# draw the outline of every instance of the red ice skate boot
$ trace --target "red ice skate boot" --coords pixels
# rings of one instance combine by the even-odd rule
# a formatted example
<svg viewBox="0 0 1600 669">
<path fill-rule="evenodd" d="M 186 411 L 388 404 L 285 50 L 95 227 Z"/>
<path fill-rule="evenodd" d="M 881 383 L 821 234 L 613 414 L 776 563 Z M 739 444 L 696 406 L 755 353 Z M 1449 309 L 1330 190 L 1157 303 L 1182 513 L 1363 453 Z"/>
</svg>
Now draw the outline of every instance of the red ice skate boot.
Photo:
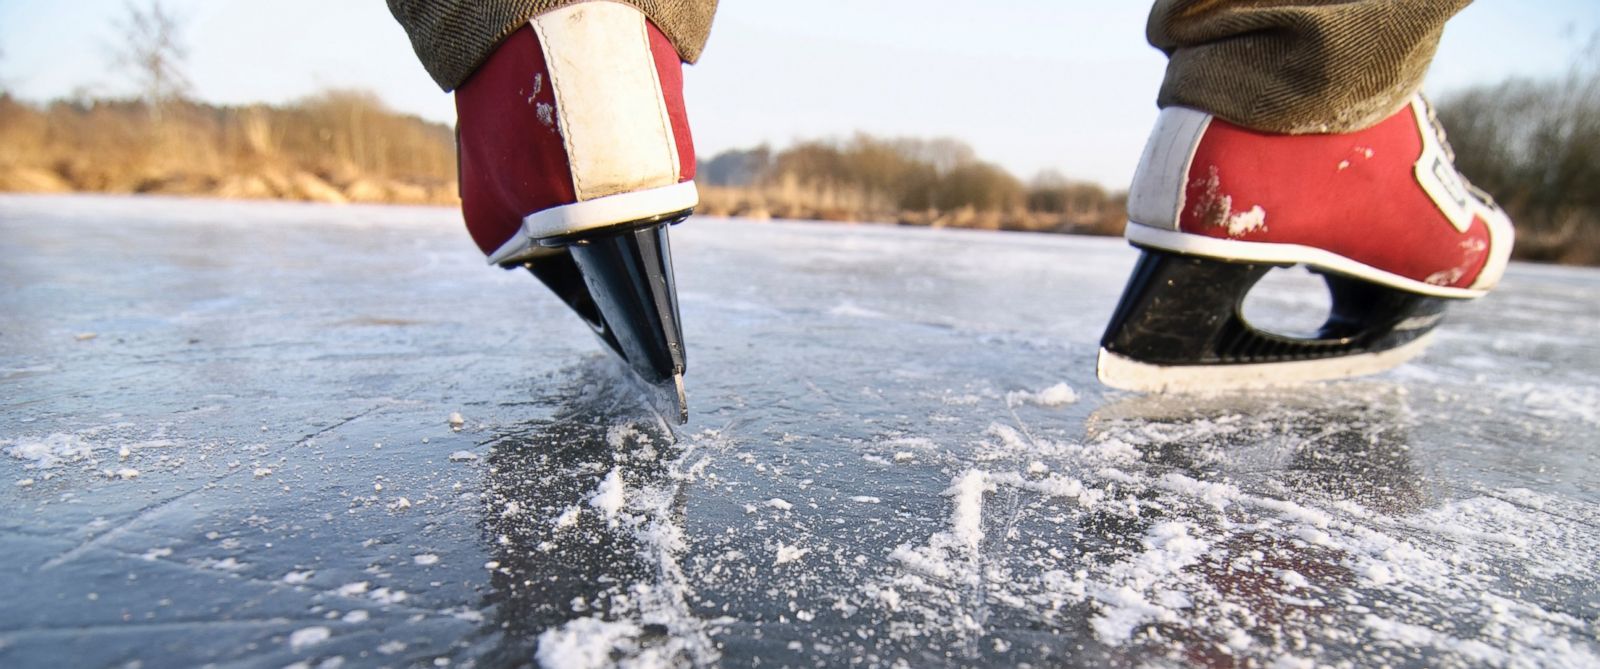
<svg viewBox="0 0 1600 669">
<path fill-rule="evenodd" d="M 684 220 L 699 201 L 693 181 L 695 159 L 683 102 L 681 61 L 668 39 L 635 8 L 615 2 L 583 2 L 542 13 L 506 39 L 456 92 L 462 206 L 469 233 L 492 265 L 527 268 L 566 302 L 638 376 L 676 401 L 677 420 L 686 419 L 682 387 L 685 359 L 668 239 L 668 226 Z"/>
<path fill-rule="evenodd" d="M 1510 221 L 1488 196 L 1467 183 L 1454 168 L 1451 153 L 1426 102 L 1419 94 L 1398 112 L 1370 128 L 1345 134 L 1277 135 L 1249 130 L 1190 108 L 1163 109 L 1130 189 L 1127 240 L 1144 251 L 1102 341 L 1097 373 L 1107 386 L 1144 391 L 1221 389 L 1347 377 L 1387 370 L 1423 352 L 1449 301 L 1480 297 L 1496 284 L 1505 269 L 1514 239 Z M 1270 333 L 1250 325 L 1241 309 L 1245 294 L 1273 267 L 1304 265 L 1325 278 L 1332 302 L 1331 314 L 1315 335 L 1301 337 Z"/>
</svg>

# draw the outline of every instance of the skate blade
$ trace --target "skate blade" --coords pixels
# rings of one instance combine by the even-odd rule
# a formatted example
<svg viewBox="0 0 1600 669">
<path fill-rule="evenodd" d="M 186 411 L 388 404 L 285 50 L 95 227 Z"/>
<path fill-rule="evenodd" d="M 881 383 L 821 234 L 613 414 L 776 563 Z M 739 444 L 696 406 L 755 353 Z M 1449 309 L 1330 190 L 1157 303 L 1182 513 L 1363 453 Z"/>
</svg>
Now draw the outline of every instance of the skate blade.
<svg viewBox="0 0 1600 669">
<path fill-rule="evenodd" d="M 1274 266 L 1183 255 L 1157 249 L 1145 249 L 1102 339 L 1097 371 L 1102 383 L 1115 388 L 1148 392 L 1189 392 L 1285 385 L 1371 374 L 1390 369 L 1421 354 L 1431 339 L 1430 333 L 1442 319 L 1447 300 L 1390 288 L 1360 279 L 1323 272 L 1333 305 L 1325 324 L 1312 336 L 1289 336 L 1253 327 L 1242 311 L 1245 297 Z"/>
<path fill-rule="evenodd" d="M 570 307 L 587 323 L 610 352 L 630 369 L 627 377 L 634 380 L 654 410 L 671 424 L 683 424 L 688 419 L 682 380 L 686 368 L 684 347 L 667 228 L 682 219 L 682 214 L 591 231 L 565 238 L 536 240 L 542 246 L 561 250 L 557 259 L 565 262 L 552 270 L 563 275 L 558 279 L 540 276 L 544 282 L 564 298 Z"/>
<path fill-rule="evenodd" d="M 1116 389 L 1140 392 L 1165 393 L 1210 393 L 1284 386 L 1370 375 L 1392 369 L 1421 355 L 1431 344 L 1434 334 L 1430 332 L 1398 347 L 1384 351 L 1313 360 L 1233 364 L 1164 365 L 1143 362 L 1100 348 L 1096 370 L 1101 382 Z"/>
</svg>

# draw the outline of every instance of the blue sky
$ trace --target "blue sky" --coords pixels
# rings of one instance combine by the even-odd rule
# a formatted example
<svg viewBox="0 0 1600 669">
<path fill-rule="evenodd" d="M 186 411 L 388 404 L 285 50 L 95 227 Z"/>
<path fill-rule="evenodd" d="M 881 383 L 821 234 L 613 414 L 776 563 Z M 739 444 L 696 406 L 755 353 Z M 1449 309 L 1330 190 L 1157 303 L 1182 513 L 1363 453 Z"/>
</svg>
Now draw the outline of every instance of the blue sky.
<svg viewBox="0 0 1600 669">
<path fill-rule="evenodd" d="M 1118 188 L 1126 184 L 1155 112 L 1153 100 L 1165 59 L 1143 41 L 1146 3 L 1075 0 L 1015 0 L 985 5 L 948 1 L 909 3 L 904 0 L 813 0 L 806 3 L 724 0 L 702 64 L 690 69 L 686 85 L 695 136 L 701 155 L 768 142 L 779 147 L 799 138 L 845 136 L 859 129 L 881 135 L 948 136 L 966 140 L 983 156 L 1025 178 L 1044 168 Z M 453 106 L 417 64 L 408 43 L 380 0 L 168 0 L 167 5 L 184 18 L 191 55 L 188 66 L 196 97 L 217 103 L 282 102 L 333 86 L 371 88 L 393 107 L 439 121 L 453 121 Z M 1565 72 L 1600 34 L 1600 3 L 1593 0 L 1480 0 L 1452 21 L 1427 84 L 1435 94 L 1517 75 L 1553 76 Z M 112 95 L 127 91 L 123 76 L 109 67 L 114 20 L 125 12 L 123 0 L 0 0 L 0 81 L 21 98 L 40 100 L 69 95 L 78 90 Z"/>
</svg>

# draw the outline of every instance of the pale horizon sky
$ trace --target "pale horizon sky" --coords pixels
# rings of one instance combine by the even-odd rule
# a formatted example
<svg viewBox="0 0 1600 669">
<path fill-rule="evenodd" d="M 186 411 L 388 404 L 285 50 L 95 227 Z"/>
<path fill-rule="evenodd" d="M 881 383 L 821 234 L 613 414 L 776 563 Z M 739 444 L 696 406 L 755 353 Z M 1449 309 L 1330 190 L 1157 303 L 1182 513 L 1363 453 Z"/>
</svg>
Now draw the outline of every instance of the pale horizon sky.
<svg viewBox="0 0 1600 669">
<path fill-rule="evenodd" d="M 908 4 L 883 0 L 818 0 L 801 4 L 723 0 L 705 56 L 686 75 L 686 90 L 697 151 L 703 159 L 723 150 L 866 132 L 882 136 L 953 137 L 971 144 L 980 157 L 999 164 L 1025 180 L 1044 168 L 1114 188 L 1125 187 L 1156 112 L 1153 100 L 1166 59 L 1143 41 L 1148 4 L 1053 0 L 1019 0 L 982 7 L 950 1 Z M 380 1 L 279 0 L 271 3 L 224 0 L 169 0 L 164 3 L 183 19 L 193 97 L 218 104 L 283 103 L 333 86 L 371 89 L 394 109 L 453 124 L 454 106 L 418 64 L 403 33 Z M 1560 76 L 1586 56 L 1600 33 L 1600 3 L 1593 0 L 1478 0 L 1450 24 L 1426 86 L 1434 95 L 1516 76 Z M 124 0 L 84 0 L 70 3 L 0 0 L 0 83 L 20 98 L 41 102 L 82 91 L 104 95 L 128 93 L 127 78 L 110 66 L 115 20 L 125 14 Z"/>
</svg>

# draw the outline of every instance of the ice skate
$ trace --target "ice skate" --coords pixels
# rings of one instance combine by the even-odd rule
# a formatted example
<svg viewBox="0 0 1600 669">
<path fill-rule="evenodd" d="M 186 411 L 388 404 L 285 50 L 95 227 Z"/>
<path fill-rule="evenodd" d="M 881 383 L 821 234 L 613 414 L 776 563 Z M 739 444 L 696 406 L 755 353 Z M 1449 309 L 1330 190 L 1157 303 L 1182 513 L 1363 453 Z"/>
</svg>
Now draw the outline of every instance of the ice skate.
<svg viewBox="0 0 1600 669">
<path fill-rule="evenodd" d="M 1425 100 L 1415 95 L 1404 108 L 1371 128 L 1346 134 L 1274 135 L 1252 131 L 1188 108 L 1163 109 L 1130 190 L 1127 239 L 1143 252 L 1102 340 L 1097 371 L 1102 382 L 1117 388 L 1145 391 L 1207 390 L 1272 385 L 1364 375 L 1392 368 L 1422 353 L 1450 301 L 1480 297 L 1496 284 L 1508 262 L 1513 235 L 1510 221 L 1488 196 L 1467 184 L 1454 168 L 1452 155 Z M 1265 331 L 1250 324 L 1241 309 L 1246 294 L 1273 267 L 1304 265 L 1326 278 L 1332 311 L 1314 336 L 1296 336 Z"/>
<path fill-rule="evenodd" d="M 634 8 L 616 2 L 577 3 L 540 15 L 506 39 L 456 92 L 463 208 L 470 233 L 492 265 L 526 268 L 570 306 L 657 396 L 654 403 L 679 423 L 687 419 L 682 382 L 685 360 L 667 228 L 685 219 L 699 200 L 692 180 L 695 160 L 683 103 L 681 62 L 667 39 Z"/>
</svg>

